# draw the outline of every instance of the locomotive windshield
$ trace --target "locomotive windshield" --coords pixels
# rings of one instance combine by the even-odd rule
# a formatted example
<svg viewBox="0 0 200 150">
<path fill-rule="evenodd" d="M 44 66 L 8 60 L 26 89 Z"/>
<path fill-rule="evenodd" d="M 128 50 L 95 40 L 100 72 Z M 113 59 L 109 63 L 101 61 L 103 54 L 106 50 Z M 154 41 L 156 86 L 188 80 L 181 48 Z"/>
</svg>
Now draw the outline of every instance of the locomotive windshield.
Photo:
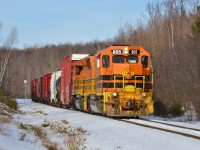
<svg viewBox="0 0 200 150">
<path fill-rule="evenodd" d="M 126 56 L 119 55 L 115 55 L 114 57 L 113 55 L 112 62 L 115 63 L 124 63 L 126 59 L 126 62 L 135 64 L 138 63 L 138 56 L 131 56 L 133 55 L 129 56 L 125 57 Z"/>
<path fill-rule="evenodd" d="M 138 63 L 138 57 L 136 56 L 134 56 L 130 55 L 132 56 L 127 56 L 126 59 L 128 63 L 134 63 L 134 64 Z"/>
<path fill-rule="evenodd" d="M 113 56 L 112 61 L 114 63 L 124 63 L 125 58 L 123 57 L 125 56 L 115 55 L 117 56 Z"/>
</svg>

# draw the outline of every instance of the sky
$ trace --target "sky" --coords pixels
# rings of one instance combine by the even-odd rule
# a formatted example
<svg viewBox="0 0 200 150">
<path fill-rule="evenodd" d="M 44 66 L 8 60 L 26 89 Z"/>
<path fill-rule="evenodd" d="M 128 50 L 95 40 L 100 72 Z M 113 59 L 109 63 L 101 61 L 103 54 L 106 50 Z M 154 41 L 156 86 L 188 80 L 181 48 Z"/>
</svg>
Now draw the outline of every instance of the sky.
<svg viewBox="0 0 200 150">
<path fill-rule="evenodd" d="M 105 40 L 114 37 L 117 33 L 120 27 L 125 23 L 136 24 L 137 20 L 141 18 L 146 11 L 146 4 L 151 0 L 0 0 L 0 21 L 3 25 L 0 31 L 0 45 L 2 45 L 2 41 L 5 39 L 12 27 L 16 26 L 18 33 L 18 41 L 15 45 L 15 47 L 22 48 L 37 45 L 56 44 L 72 43 L 83 42 L 87 42 L 95 40 Z"/>
</svg>

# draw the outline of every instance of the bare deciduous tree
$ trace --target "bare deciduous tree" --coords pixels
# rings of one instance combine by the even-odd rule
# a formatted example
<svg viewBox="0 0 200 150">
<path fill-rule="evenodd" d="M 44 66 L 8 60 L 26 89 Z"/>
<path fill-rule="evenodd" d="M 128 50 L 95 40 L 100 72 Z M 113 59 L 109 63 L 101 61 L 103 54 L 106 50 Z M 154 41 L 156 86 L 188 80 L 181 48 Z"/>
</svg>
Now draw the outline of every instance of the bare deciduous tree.
<svg viewBox="0 0 200 150">
<path fill-rule="evenodd" d="M 3 78 L 4 76 L 4 72 L 5 74 L 6 69 L 11 53 L 11 48 L 17 41 L 17 28 L 15 27 L 13 27 L 10 32 L 10 33 L 7 38 L 3 45 L 3 47 L 6 51 L 5 58 L 3 62 L 3 64 L 0 71 L 0 86 L 1 88 Z"/>
</svg>

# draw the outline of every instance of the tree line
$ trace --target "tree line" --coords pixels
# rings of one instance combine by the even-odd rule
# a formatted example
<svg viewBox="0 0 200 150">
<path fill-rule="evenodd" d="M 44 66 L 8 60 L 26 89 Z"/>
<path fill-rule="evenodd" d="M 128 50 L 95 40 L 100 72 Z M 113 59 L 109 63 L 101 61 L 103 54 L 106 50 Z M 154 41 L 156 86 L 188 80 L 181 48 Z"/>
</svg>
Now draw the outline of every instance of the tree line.
<svg viewBox="0 0 200 150">
<path fill-rule="evenodd" d="M 0 86 L 6 95 L 12 95 L 16 97 L 24 97 L 24 85 L 23 81 L 28 80 L 29 85 L 32 79 L 37 78 L 49 72 L 54 71 L 61 66 L 61 60 L 68 55 L 74 53 L 94 53 L 107 45 L 114 44 L 123 44 L 138 45 L 142 46 L 152 54 L 152 62 L 154 69 L 154 95 L 155 113 L 162 116 L 166 116 L 170 115 L 175 116 L 180 115 L 184 112 L 189 111 L 196 111 L 200 115 L 200 99 L 199 97 L 200 87 L 200 13 L 199 0 L 164 0 L 162 1 L 155 1 L 147 4 L 146 10 L 146 14 L 134 25 L 127 23 L 121 27 L 114 38 L 103 41 L 94 40 L 90 42 L 73 44 L 69 43 L 58 45 L 35 46 L 22 49 L 23 50 L 13 49 L 11 47 L 15 41 L 16 33 L 16 29 L 12 30 L 7 44 L 1 46 L 0 55 L 1 74 L 0 75 Z M 30 85 L 27 90 L 30 91 Z"/>
</svg>

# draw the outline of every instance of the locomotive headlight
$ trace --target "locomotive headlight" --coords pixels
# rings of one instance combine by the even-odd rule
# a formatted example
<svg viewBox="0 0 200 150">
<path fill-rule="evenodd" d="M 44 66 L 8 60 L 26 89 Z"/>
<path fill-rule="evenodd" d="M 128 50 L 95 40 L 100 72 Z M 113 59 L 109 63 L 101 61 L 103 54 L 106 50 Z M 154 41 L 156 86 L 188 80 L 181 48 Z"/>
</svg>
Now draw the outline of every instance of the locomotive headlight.
<svg viewBox="0 0 200 150">
<path fill-rule="evenodd" d="M 124 49 L 125 51 L 128 50 L 128 47 L 125 47 Z"/>
<path fill-rule="evenodd" d="M 116 97 L 117 95 L 117 93 L 115 92 L 113 92 L 113 96 Z"/>
<path fill-rule="evenodd" d="M 124 50 L 124 54 L 128 54 L 129 53 L 128 48 L 129 47 L 125 47 Z"/>
<path fill-rule="evenodd" d="M 128 50 L 126 50 L 125 49 L 124 54 L 128 54 Z"/>
<path fill-rule="evenodd" d="M 144 98 L 148 95 L 147 94 L 146 92 L 142 92 L 141 96 Z"/>
</svg>

